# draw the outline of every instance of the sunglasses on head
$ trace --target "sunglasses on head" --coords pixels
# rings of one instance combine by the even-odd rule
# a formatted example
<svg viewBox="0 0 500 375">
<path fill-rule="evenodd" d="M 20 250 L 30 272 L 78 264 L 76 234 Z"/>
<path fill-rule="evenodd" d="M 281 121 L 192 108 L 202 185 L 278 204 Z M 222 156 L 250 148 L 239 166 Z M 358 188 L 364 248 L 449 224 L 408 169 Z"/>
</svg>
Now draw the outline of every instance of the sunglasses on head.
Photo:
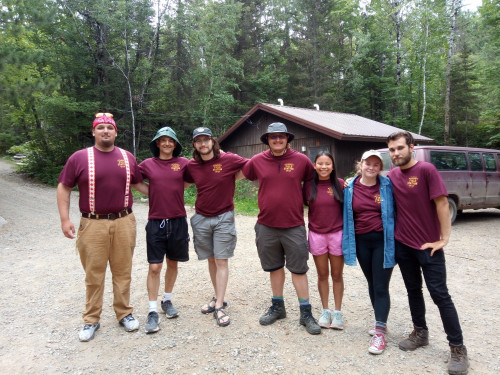
<svg viewBox="0 0 500 375">
<path fill-rule="evenodd" d="M 96 118 L 103 117 L 108 117 L 112 118 L 113 116 L 113 114 L 109 113 L 96 113 L 95 116 Z"/>
<path fill-rule="evenodd" d="M 278 138 L 281 139 L 285 139 L 286 137 L 286 135 L 282 134 L 272 134 L 274 135 L 269 135 L 269 138 L 273 140 L 278 139 Z"/>
</svg>

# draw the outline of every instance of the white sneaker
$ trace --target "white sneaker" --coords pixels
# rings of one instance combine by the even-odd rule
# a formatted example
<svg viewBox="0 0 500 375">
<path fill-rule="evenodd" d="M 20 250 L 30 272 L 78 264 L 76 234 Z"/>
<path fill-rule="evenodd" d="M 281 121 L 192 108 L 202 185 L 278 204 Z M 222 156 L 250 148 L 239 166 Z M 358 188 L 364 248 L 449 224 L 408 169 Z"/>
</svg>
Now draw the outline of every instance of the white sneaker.
<svg viewBox="0 0 500 375">
<path fill-rule="evenodd" d="M 336 311 L 338 312 L 334 312 L 333 315 L 332 322 L 330 328 L 336 329 L 338 330 L 342 330 L 344 329 L 343 324 L 343 315 L 341 311 Z"/>
<path fill-rule="evenodd" d="M 94 338 L 95 332 L 95 331 L 99 329 L 100 325 L 99 321 L 96 325 L 85 324 L 79 333 L 79 340 L 82 342 L 86 342 Z"/>
<path fill-rule="evenodd" d="M 328 309 L 324 309 L 318 321 L 318 325 L 323 328 L 329 328 L 331 323 L 331 311 Z"/>
<path fill-rule="evenodd" d="M 135 319 L 132 315 L 133 314 L 129 314 L 121 320 L 120 319 L 120 324 L 124 326 L 125 331 L 130 332 L 137 330 L 138 330 L 139 326 L 139 321 Z"/>
</svg>

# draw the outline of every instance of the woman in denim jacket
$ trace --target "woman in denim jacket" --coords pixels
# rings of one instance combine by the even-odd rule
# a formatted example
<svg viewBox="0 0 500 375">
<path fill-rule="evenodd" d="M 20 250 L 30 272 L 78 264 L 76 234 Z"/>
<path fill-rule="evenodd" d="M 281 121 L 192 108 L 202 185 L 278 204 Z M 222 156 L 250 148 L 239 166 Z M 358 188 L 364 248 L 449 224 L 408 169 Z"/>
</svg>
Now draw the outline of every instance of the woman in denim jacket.
<svg viewBox="0 0 500 375">
<path fill-rule="evenodd" d="M 369 331 L 372 337 L 368 351 L 373 354 L 381 354 L 385 348 L 385 340 L 386 324 L 390 308 L 389 284 L 395 262 L 394 221 L 394 207 L 392 183 L 389 179 L 379 174 L 383 167 L 383 161 L 381 155 L 377 151 L 371 150 L 364 153 L 359 164 L 360 175 L 355 176 L 344 190 L 344 201 L 343 214 L 344 220 L 342 246 L 346 265 L 356 265 L 357 258 L 368 283 L 369 294 L 375 315 L 375 324 Z"/>
</svg>

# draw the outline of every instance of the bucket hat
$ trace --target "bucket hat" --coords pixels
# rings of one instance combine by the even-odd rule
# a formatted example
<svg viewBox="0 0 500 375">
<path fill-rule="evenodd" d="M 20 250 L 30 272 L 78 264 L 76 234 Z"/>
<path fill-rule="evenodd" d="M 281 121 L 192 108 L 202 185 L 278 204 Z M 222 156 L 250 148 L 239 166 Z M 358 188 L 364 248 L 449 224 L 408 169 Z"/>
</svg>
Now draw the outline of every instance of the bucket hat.
<svg viewBox="0 0 500 375">
<path fill-rule="evenodd" d="M 159 157 L 159 149 L 157 145 L 156 144 L 156 140 L 162 136 L 166 136 L 171 138 L 176 142 L 176 146 L 173 152 L 173 156 L 175 157 L 179 155 L 182 151 L 182 147 L 178 139 L 174 130 L 169 127 L 164 127 L 160 129 L 159 129 L 156 134 L 155 136 L 150 143 L 150 149 L 152 153 L 155 157 Z"/>
<path fill-rule="evenodd" d="M 274 122 L 276 123 L 271 123 L 268 127 L 267 132 L 263 134 L 260 138 L 260 139 L 264 144 L 269 145 L 268 140 L 267 138 L 268 134 L 275 133 L 286 133 L 288 136 L 288 143 L 290 143 L 294 138 L 294 134 L 287 131 L 287 128 L 285 124 L 278 122 Z"/>
</svg>

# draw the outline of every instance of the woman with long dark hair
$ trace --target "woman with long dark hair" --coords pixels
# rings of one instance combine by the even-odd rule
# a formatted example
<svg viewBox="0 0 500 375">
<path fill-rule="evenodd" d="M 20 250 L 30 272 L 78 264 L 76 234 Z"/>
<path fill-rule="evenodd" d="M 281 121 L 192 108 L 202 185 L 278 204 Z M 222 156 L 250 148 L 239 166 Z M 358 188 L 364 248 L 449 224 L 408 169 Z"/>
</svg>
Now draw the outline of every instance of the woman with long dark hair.
<svg viewBox="0 0 500 375">
<path fill-rule="evenodd" d="M 336 176 L 336 170 L 333 157 L 328 151 L 320 151 L 316 156 L 314 163 L 315 170 L 313 180 L 304 185 L 304 196 L 305 204 L 309 206 L 308 224 L 309 232 L 309 251 L 313 256 L 318 276 L 318 288 L 323 308 L 318 324 L 324 328 L 343 329 L 343 319 L 341 309 L 343 295 L 344 291 L 343 274 L 344 259 L 342 249 L 342 239 L 343 217 L 342 211 L 343 203 L 343 191 L 344 181 Z M 335 307 L 333 315 L 329 307 L 329 278 L 331 274 Z"/>
</svg>

